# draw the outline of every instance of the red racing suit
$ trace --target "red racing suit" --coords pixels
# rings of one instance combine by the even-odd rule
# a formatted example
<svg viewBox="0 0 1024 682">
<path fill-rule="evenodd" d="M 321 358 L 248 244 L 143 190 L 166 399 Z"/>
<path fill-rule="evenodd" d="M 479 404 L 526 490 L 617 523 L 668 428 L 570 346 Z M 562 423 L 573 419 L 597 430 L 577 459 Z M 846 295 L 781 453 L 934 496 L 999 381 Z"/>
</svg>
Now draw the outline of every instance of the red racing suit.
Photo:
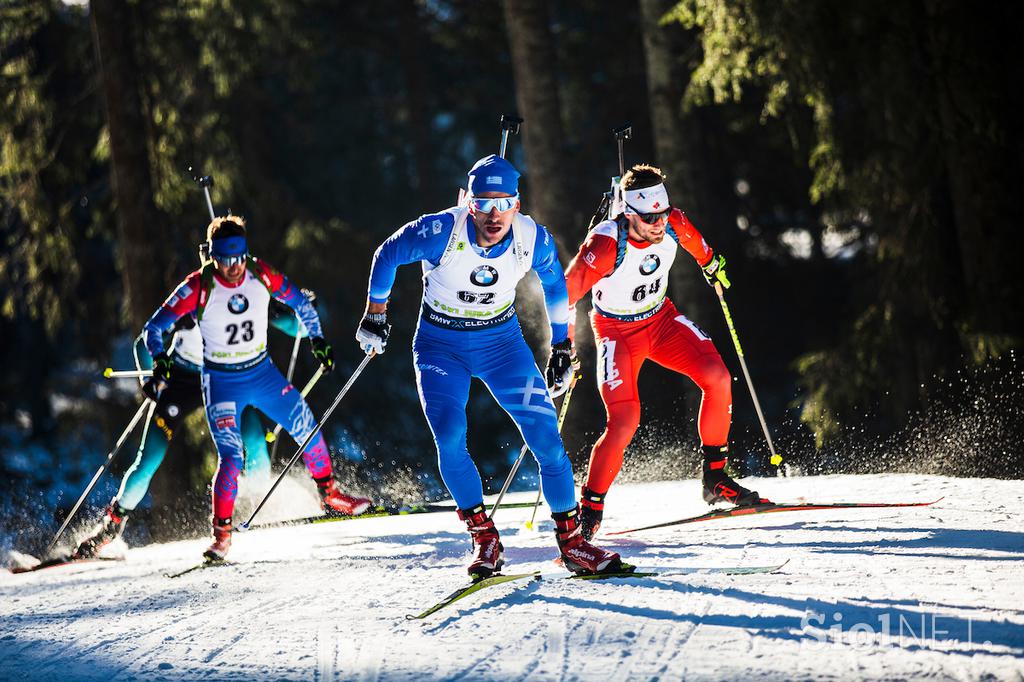
<svg viewBox="0 0 1024 682">
<path fill-rule="evenodd" d="M 679 246 L 688 252 L 701 267 L 711 261 L 713 253 L 696 228 L 679 209 L 672 209 L 664 240 L 659 244 L 629 239 L 626 219 L 604 221 L 593 228 L 565 272 L 570 307 L 593 289 L 591 320 L 598 351 L 597 376 L 599 391 L 607 412 L 606 428 L 593 447 L 586 486 L 599 495 L 607 492 L 622 466 L 624 452 L 640 423 L 640 404 L 636 381 L 643 363 L 648 359 L 691 378 L 703 392 L 697 428 L 703 446 L 726 446 L 732 412 L 731 375 L 709 337 L 678 311 L 665 294 L 669 271 Z"/>
</svg>

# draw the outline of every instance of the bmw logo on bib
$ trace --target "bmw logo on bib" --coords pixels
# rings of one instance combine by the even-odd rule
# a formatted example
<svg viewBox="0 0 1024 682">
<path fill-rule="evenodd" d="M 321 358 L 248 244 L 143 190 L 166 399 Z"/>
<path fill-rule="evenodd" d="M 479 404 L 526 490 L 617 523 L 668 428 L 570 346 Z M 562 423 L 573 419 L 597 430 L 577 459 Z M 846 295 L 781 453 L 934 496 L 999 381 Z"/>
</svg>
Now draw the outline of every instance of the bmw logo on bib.
<svg viewBox="0 0 1024 682">
<path fill-rule="evenodd" d="M 641 274 L 645 275 L 649 275 L 655 272 L 660 266 L 660 260 L 658 256 L 654 254 L 648 254 L 642 261 L 639 268 Z"/>
<path fill-rule="evenodd" d="M 498 273 L 494 268 L 488 265 L 481 265 L 474 269 L 470 275 L 470 279 L 473 284 L 484 287 L 490 286 L 496 283 L 498 279 Z"/>
<path fill-rule="evenodd" d="M 231 313 L 236 314 L 242 314 L 248 309 L 249 303 L 246 297 L 243 294 L 239 293 L 230 297 L 228 303 L 228 307 Z"/>
</svg>

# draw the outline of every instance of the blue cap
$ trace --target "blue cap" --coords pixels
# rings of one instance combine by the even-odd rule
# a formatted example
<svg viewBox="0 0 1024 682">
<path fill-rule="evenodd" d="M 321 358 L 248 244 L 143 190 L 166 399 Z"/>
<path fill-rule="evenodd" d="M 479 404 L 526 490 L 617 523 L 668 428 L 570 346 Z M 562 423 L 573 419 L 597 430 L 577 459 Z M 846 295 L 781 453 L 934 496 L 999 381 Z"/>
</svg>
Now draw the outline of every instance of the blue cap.
<svg viewBox="0 0 1024 682">
<path fill-rule="evenodd" d="M 235 236 L 225 237 L 212 240 L 211 249 L 211 253 L 213 257 L 224 257 L 242 255 L 248 253 L 246 237 L 237 235 Z"/>
<path fill-rule="evenodd" d="M 476 162 L 468 173 L 470 194 L 477 196 L 486 192 L 500 192 L 514 195 L 518 193 L 518 181 L 520 174 L 507 160 L 492 154 Z"/>
</svg>

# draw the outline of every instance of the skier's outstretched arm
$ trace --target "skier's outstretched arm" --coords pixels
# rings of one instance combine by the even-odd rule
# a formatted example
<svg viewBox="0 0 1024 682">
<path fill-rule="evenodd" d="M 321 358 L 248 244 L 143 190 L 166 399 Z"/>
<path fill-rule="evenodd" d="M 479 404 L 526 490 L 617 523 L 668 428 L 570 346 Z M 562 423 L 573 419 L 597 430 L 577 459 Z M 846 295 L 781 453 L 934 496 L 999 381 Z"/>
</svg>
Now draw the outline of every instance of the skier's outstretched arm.
<svg viewBox="0 0 1024 682">
<path fill-rule="evenodd" d="M 198 305 L 200 293 L 200 271 L 195 271 L 186 278 L 157 310 L 146 323 L 143 330 L 146 348 L 154 360 L 160 355 L 166 355 L 165 334 L 171 333 L 179 319 L 196 311 Z"/>
<path fill-rule="evenodd" d="M 257 257 L 256 262 L 260 267 L 263 280 L 274 299 L 288 306 L 295 312 L 310 338 L 317 338 L 323 336 L 320 320 L 317 312 L 309 300 L 298 287 L 291 283 L 285 275 Z"/>
<path fill-rule="evenodd" d="M 401 227 L 379 246 L 373 257 L 369 279 L 367 307 L 356 333 L 356 339 L 365 353 L 384 353 L 390 328 L 386 319 L 386 309 L 398 268 L 402 265 L 424 260 L 435 266 L 440 262 L 454 223 L 454 216 L 450 213 L 425 215 Z"/>
<path fill-rule="evenodd" d="M 276 300 L 271 303 L 269 311 L 268 322 L 274 328 L 292 337 L 308 337 L 304 326 L 292 309 L 284 304 L 279 304 Z M 315 292 L 308 289 L 300 289 L 301 293 L 310 301 L 315 309 L 317 304 Z"/>
<path fill-rule="evenodd" d="M 674 231 L 677 243 L 692 256 L 701 269 L 706 280 L 713 286 L 717 281 L 727 288 L 730 284 L 725 271 L 725 259 L 723 255 L 716 254 L 689 219 L 678 209 L 672 209 L 669 220 L 669 226 Z"/>
</svg>

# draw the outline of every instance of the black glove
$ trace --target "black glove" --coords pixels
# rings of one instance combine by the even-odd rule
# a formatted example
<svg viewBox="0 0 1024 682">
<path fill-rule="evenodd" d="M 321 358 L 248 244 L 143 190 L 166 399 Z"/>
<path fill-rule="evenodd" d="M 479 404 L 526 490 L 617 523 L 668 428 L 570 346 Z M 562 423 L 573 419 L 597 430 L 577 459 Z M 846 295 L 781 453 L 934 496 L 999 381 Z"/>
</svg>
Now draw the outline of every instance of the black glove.
<svg viewBox="0 0 1024 682">
<path fill-rule="evenodd" d="M 367 312 L 362 319 L 356 333 L 356 339 L 365 353 L 369 354 L 373 353 L 380 354 L 384 352 L 389 335 L 391 326 L 386 322 L 386 313 L 371 313 Z"/>
<path fill-rule="evenodd" d="M 720 282 L 724 288 L 728 289 L 732 285 L 727 277 L 725 270 L 726 262 L 724 256 L 720 255 L 713 255 L 712 258 L 702 269 L 705 278 L 709 285 L 713 287 L 716 283 Z"/>
<path fill-rule="evenodd" d="M 158 353 L 153 359 L 153 363 L 152 376 L 142 385 L 142 391 L 147 398 L 157 401 L 162 391 L 166 386 L 169 381 L 173 362 L 169 356 L 165 353 Z"/>
<path fill-rule="evenodd" d="M 334 367 L 334 355 L 332 346 L 322 337 L 312 337 L 310 340 L 313 355 L 321 365 L 325 373 L 331 372 Z"/>
<path fill-rule="evenodd" d="M 545 375 L 547 385 L 552 398 L 556 397 L 564 393 L 569 387 L 574 373 L 578 365 L 571 342 L 568 338 L 558 343 L 553 344 L 546 368 Z"/>
</svg>

